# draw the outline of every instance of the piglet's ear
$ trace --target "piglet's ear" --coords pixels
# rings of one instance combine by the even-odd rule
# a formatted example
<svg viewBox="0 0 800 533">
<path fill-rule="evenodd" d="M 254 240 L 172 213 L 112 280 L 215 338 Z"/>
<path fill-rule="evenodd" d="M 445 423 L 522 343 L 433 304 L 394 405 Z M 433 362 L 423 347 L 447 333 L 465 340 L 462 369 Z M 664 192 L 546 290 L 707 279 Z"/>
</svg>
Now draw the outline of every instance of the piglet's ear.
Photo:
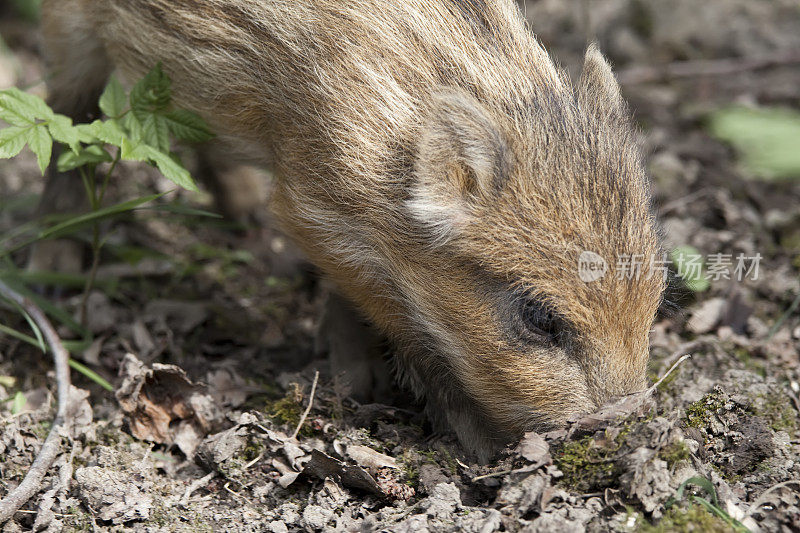
<svg viewBox="0 0 800 533">
<path fill-rule="evenodd" d="M 501 132 L 485 108 L 473 97 L 465 93 L 448 92 L 438 95 L 426 122 L 422 127 L 422 132 L 418 142 L 411 193 L 407 206 L 415 220 L 434 234 L 437 239 L 447 240 L 470 220 L 474 207 L 500 187 L 508 169 L 506 143 Z"/>
<path fill-rule="evenodd" d="M 596 43 L 591 43 L 586 51 L 583 69 L 580 80 L 578 94 L 581 105 L 584 109 L 591 110 L 600 115 L 610 115 L 624 118 L 627 114 L 627 109 L 621 94 L 620 87 L 608 63 L 599 50 Z"/>
</svg>

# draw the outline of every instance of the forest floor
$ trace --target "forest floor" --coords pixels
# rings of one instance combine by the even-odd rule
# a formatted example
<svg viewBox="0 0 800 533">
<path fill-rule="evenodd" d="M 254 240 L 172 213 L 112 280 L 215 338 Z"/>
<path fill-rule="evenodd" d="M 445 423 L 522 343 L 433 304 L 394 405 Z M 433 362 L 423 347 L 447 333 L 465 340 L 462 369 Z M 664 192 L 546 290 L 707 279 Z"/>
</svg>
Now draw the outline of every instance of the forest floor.
<svg viewBox="0 0 800 533">
<path fill-rule="evenodd" d="M 731 106 L 800 109 L 800 65 L 785 54 L 800 49 L 800 9 L 792 0 L 714 2 L 635 0 L 598 3 L 546 0 L 527 2 L 526 16 L 551 53 L 577 78 L 587 36 L 594 36 L 611 59 L 640 126 L 667 248 L 694 247 L 711 267 L 713 254 L 731 255 L 731 279 L 712 280 L 706 290 L 674 292 L 675 309 L 659 316 L 651 335 L 651 379 L 667 376 L 645 403 L 615 407 L 545 435 L 529 434 L 487 466 L 471 463 L 451 436 L 433 434 L 418 405 L 359 404 L 330 370 L 325 354 L 315 348 L 315 334 L 329 289 L 269 221 L 269 216 L 244 224 L 146 209 L 104 225 L 109 236 L 95 288 L 88 297 L 87 343 L 72 355 L 115 385 L 116 395 L 74 371 L 78 410 L 71 445 L 59 456 L 39 491 L 2 531 L 322 531 L 730 531 L 736 527 L 767 531 L 800 531 L 800 329 L 800 177 L 777 179 L 746 163 L 739 151 L 712 135 L 713 113 Z M 44 441 L 55 411 L 52 359 L 26 343 L 0 333 L 0 497 L 18 485 Z M 7 14 L 0 16 L 0 88 L 16 85 L 44 95 L 37 26 Z M 32 154 L 0 162 L 0 236 L 32 219 L 43 182 Z M 76 324 L 85 276 L 28 279 L 19 271 L 19 279 L 44 288 L 58 315 L 59 333 L 67 340 L 81 338 Z M 146 166 L 124 165 L 111 193 L 120 200 L 170 187 Z M 760 256 L 759 271 L 739 280 L 733 269 L 738 255 Z M 19 312 L 0 306 L 0 324 L 30 332 Z M 209 209 L 209 196 L 178 193 L 171 198 Z M 25 251 L 12 256 L 17 267 L 24 265 Z M 692 354 L 666 375 L 683 354 Z M 679 490 L 690 477 L 702 479 Z"/>
</svg>

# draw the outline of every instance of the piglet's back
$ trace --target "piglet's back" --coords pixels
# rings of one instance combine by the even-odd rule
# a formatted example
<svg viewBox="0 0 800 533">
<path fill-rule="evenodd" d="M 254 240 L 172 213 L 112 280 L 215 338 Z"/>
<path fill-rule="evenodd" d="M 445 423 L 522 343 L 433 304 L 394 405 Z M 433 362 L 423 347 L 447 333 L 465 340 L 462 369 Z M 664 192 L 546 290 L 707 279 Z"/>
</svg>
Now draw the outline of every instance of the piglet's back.
<svg viewBox="0 0 800 533">
<path fill-rule="evenodd" d="M 433 93 L 447 87 L 465 89 L 487 105 L 502 107 L 522 95 L 540 94 L 543 99 L 568 91 L 555 67 L 527 28 L 512 2 L 480 1 L 418 1 L 358 0 L 350 2 L 263 0 L 106 0 L 93 2 L 94 24 L 113 62 L 134 79 L 160 61 L 173 79 L 177 99 L 184 105 L 199 111 L 223 133 L 252 141 L 264 157 L 276 158 L 290 141 L 316 144 L 320 152 L 340 151 L 343 138 L 348 140 L 347 153 L 359 153 L 353 163 L 363 176 L 364 165 L 379 164 L 399 142 L 411 141 Z M 276 153 L 263 154 L 265 145 Z"/>
</svg>

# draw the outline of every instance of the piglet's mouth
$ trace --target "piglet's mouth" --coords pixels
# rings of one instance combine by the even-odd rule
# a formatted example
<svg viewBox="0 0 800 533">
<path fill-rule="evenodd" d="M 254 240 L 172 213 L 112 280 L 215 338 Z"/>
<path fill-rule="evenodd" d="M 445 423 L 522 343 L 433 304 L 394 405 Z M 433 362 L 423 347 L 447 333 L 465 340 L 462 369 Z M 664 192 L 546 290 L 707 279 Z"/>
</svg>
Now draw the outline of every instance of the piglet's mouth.
<svg viewBox="0 0 800 533">
<path fill-rule="evenodd" d="M 585 431 L 591 431 L 603 427 L 616 420 L 633 415 L 644 416 L 656 406 L 652 396 L 656 389 L 681 363 L 690 358 L 692 354 L 686 354 L 678 359 L 661 378 L 648 388 L 624 395 L 612 398 L 593 412 L 571 417 L 567 420 L 570 433 Z"/>
<path fill-rule="evenodd" d="M 651 395 L 655 390 L 655 386 L 643 390 L 613 398 L 601 406 L 595 411 L 571 417 L 567 420 L 567 430 L 570 434 L 594 431 L 602 428 L 615 421 L 632 415 L 643 416 L 650 412 L 656 404 Z"/>
</svg>

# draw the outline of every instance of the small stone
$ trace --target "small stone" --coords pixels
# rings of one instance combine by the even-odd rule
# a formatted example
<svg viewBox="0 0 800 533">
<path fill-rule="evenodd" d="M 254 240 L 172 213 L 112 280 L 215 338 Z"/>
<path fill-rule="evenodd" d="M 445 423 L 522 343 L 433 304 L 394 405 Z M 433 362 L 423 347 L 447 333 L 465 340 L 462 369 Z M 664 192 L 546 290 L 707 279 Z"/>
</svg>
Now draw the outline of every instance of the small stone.
<svg viewBox="0 0 800 533">
<path fill-rule="evenodd" d="M 303 512 L 303 521 L 306 527 L 311 530 L 323 530 L 333 514 L 333 510 L 324 508 L 318 505 L 308 505 Z"/>
<path fill-rule="evenodd" d="M 284 522 L 275 520 L 269 523 L 267 527 L 271 533 L 288 533 L 288 528 Z"/>
<path fill-rule="evenodd" d="M 697 334 L 701 334 L 710 332 L 718 325 L 726 310 L 726 301 L 722 298 L 713 298 L 701 304 L 699 308 L 695 310 L 686 327 L 690 332 Z"/>
</svg>

